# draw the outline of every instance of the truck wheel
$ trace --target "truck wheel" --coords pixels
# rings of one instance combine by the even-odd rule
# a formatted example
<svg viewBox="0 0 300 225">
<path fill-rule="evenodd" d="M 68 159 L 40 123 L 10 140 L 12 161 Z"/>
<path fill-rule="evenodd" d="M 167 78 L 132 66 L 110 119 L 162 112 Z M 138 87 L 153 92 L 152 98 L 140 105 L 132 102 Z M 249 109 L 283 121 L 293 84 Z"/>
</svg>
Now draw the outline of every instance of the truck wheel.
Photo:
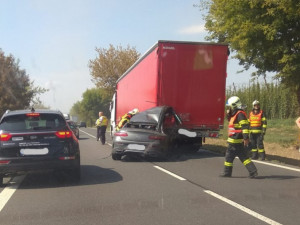
<svg viewBox="0 0 300 225">
<path fill-rule="evenodd" d="M 112 153 L 112 159 L 115 160 L 121 160 L 122 156 L 122 155 L 116 153 Z"/>
</svg>

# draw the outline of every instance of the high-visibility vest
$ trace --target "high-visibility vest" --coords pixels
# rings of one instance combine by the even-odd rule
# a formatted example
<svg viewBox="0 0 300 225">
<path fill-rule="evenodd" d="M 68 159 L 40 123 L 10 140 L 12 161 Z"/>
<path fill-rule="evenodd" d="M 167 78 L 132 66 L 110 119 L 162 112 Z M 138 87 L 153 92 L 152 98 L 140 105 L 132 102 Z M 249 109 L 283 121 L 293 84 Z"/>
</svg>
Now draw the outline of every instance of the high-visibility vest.
<svg viewBox="0 0 300 225">
<path fill-rule="evenodd" d="M 117 131 L 121 129 L 132 117 L 133 115 L 130 113 L 125 113 L 127 114 L 123 115 L 121 119 L 116 128 Z"/>
<path fill-rule="evenodd" d="M 261 111 L 257 114 L 254 114 L 251 110 L 249 117 L 250 127 L 261 127 L 262 123 L 261 116 L 262 118 L 262 110 L 259 110 Z"/>
<path fill-rule="evenodd" d="M 108 120 L 106 116 L 101 116 L 98 120 L 97 118 L 96 125 L 99 126 L 107 126 L 108 124 Z"/>
<path fill-rule="evenodd" d="M 236 134 L 243 133 L 247 133 L 249 132 L 248 129 L 247 129 L 243 131 L 242 129 L 242 125 L 249 122 L 247 120 L 243 121 L 239 121 L 238 123 L 234 123 L 239 113 L 243 113 L 245 116 L 246 119 L 247 117 L 246 112 L 239 110 L 235 115 L 231 117 L 228 126 L 228 137 L 227 142 L 234 143 L 241 143 L 243 142 L 243 138 L 232 137 Z"/>
<path fill-rule="evenodd" d="M 263 126 L 262 119 L 263 112 L 261 109 L 258 114 L 254 114 L 252 110 L 249 115 L 250 128 L 249 128 L 251 133 L 261 133 L 262 131 Z M 265 127 L 266 129 L 266 126 Z"/>
</svg>

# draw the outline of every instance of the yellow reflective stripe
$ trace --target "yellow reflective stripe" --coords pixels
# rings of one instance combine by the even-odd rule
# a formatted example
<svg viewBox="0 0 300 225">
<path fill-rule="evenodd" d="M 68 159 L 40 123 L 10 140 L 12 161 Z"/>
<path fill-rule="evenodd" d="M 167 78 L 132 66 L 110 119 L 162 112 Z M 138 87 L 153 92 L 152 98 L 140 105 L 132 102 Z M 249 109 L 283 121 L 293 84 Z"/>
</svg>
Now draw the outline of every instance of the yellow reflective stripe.
<svg viewBox="0 0 300 225">
<path fill-rule="evenodd" d="M 249 133 L 249 130 L 248 129 L 244 129 L 243 128 L 242 133 L 247 134 Z"/>
<path fill-rule="evenodd" d="M 267 124 L 266 126 L 265 124 L 261 127 L 266 128 L 267 128 Z"/>
<path fill-rule="evenodd" d="M 266 118 L 264 117 L 260 120 L 265 121 L 266 121 Z"/>
<path fill-rule="evenodd" d="M 243 139 L 235 139 L 229 138 L 228 137 L 227 142 L 232 143 L 243 143 Z"/>
<path fill-rule="evenodd" d="M 239 120 L 239 124 L 244 125 L 245 124 L 249 124 L 248 120 L 241 120 L 240 122 Z"/>
<path fill-rule="evenodd" d="M 250 130 L 250 133 L 256 133 L 254 134 L 261 133 L 262 133 L 262 130 Z"/>
<path fill-rule="evenodd" d="M 233 163 L 227 162 L 225 160 L 224 164 L 225 166 L 232 167 L 233 165 Z"/>
<path fill-rule="evenodd" d="M 253 149 L 250 151 L 254 152 L 257 152 L 257 149 Z"/>
<path fill-rule="evenodd" d="M 258 152 L 262 153 L 266 151 L 263 149 L 258 149 Z"/>
<path fill-rule="evenodd" d="M 251 160 L 249 159 L 245 159 L 247 160 L 243 161 L 243 163 L 245 166 L 250 163 L 251 163 Z"/>
</svg>

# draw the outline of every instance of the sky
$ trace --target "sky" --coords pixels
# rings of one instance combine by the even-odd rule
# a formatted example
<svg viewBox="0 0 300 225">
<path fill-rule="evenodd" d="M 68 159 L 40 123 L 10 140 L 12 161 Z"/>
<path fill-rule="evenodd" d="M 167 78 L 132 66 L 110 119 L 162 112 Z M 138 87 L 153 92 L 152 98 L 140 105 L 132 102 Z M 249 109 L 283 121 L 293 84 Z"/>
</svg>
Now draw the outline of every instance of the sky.
<svg viewBox="0 0 300 225">
<path fill-rule="evenodd" d="M 31 80 L 34 81 L 34 85 L 48 89 L 49 91 L 39 96 L 43 104 L 53 109 L 58 109 L 65 113 L 69 112 L 74 103 L 82 100 L 82 94 L 88 89 L 95 87 L 88 66 L 90 60 L 94 60 L 97 56 L 95 48 L 109 48 L 110 44 L 117 46 L 128 46 L 135 47 L 137 51 L 143 54 L 159 40 L 193 41 L 200 42 L 206 42 L 205 38 L 208 34 L 204 27 L 203 14 L 194 4 L 198 4 L 200 0 L 71 0 L 0 0 L 0 47 L 7 57 L 10 53 L 20 61 L 19 65 L 21 69 L 25 69 Z M 248 83 L 251 72 L 238 73 L 242 68 L 235 59 L 229 59 L 227 66 L 227 85 L 232 83 L 239 84 Z"/>
</svg>

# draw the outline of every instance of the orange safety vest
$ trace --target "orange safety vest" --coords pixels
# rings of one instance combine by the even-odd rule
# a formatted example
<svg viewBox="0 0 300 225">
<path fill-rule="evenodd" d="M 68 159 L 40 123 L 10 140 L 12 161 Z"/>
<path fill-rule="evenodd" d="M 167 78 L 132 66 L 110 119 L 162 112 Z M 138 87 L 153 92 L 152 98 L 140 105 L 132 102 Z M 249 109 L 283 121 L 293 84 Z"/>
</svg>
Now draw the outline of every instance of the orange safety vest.
<svg viewBox="0 0 300 225">
<path fill-rule="evenodd" d="M 239 111 L 232 117 L 231 118 L 228 125 L 228 136 L 230 137 L 237 133 L 242 133 L 242 126 L 238 123 L 234 124 L 234 122 L 236 119 L 239 113 L 243 113 L 247 119 L 247 116 L 245 112 L 243 111 Z"/>
<path fill-rule="evenodd" d="M 250 129 L 253 127 L 257 128 L 262 126 L 262 113 L 263 113 L 261 109 L 260 112 L 257 114 L 255 114 L 251 111 L 249 115 Z"/>
</svg>

